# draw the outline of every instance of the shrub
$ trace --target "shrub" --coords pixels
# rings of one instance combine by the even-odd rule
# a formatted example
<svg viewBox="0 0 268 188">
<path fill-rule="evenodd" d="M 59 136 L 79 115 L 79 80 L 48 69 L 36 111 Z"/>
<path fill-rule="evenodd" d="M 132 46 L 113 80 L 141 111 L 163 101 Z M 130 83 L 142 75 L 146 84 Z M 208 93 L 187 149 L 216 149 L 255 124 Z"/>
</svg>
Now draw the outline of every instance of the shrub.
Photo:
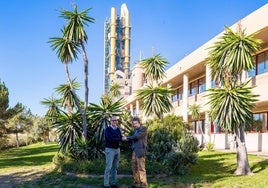
<svg viewBox="0 0 268 188">
<path fill-rule="evenodd" d="M 188 173 L 189 169 L 189 164 L 196 164 L 197 162 L 197 154 L 195 153 L 185 153 L 181 151 L 177 152 L 173 151 L 172 153 L 171 151 L 167 158 L 166 163 L 166 165 L 169 170 L 171 174 L 184 175 Z"/>
<path fill-rule="evenodd" d="M 162 120 L 158 119 L 150 120 L 146 122 L 146 124 L 148 128 L 148 155 L 147 155 L 149 160 L 154 160 L 159 162 L 163 162 L 166 158 L 168 154 L 172 151 L 172 146 L 177 143 L 187 129 L 187 125 L 183 122 L 181 118 L 172 114 L 174 115 L 169 115 L 165 116 Z"/>
<path fill-rule="evenodd" d="M 207 142 L 205 145 L 205 149 L 208 151 L 214 151 L 214 149 L 215 145 L 211 142 Z"/>
<path fill-rule="evenodd" d="M 198 157 L 197 153 L 199 150 L 199 146 L 198 148 L 199 143 L 197 139 L 192 135 L 191 134 L 186 132 L 179 141 L 173 148 L 172 150 L 167 157 L 165 163 L 170 172 L 170 173 L 174 174 L 183 175 L 187 173 L 188 173 L 190 163 L 191 164 L 196 164 L 197 162 L 197 157 Z"/>
</svg>

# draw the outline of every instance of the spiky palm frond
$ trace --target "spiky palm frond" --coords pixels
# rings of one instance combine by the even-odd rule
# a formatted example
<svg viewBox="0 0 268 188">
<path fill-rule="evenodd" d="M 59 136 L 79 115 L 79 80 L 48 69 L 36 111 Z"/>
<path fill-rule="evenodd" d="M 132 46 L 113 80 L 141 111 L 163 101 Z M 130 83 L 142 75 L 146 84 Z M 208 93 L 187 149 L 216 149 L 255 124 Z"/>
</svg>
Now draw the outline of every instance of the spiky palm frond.
<svg viewBox="0 0 268 188">
<path fill-rule="evenodd" d="M 104 140 L 104 132 L 105 128 L 109 125 L 109 121 L 110 117 L 115 116 L 119 116 L 123 113 L 122 112 L 121 108 L 123 104 L 123 99 L 120 99 L 114 102 L 112 100 L 108 101 L 102 98 L 100 104 L 98 105 L 99 104 L 90 103 L 90 104 L 88 108 L 88 117 L 91 123 L 91 126 L 89 131 L 92 137 L 96 140 L 96 144 L 100 146 L 101 146 Z"/>
<path fill-rule="evenodd" d="M 76 43 L 80 43 L 80 41 L 82 41 L 87 42 L 88 38 L 85 29 L 83 28 L 89 24 L 87 23 L 94 23 L 94 21 L 95 19 L 89 16 L 88 15 L 89 10 L 91 10 L 92 9 L 87 9 L 80 12 L 78 12 L 78 8 L 75 5 L 73 13 L 72 11 L 62 10 L 61 13 L 61 17 L 67 20 L 68 21 L 67 25 L 64 30 L 64 35 L 68 37 L 67 38 L 71 39 Z"/>
<path fill-rule="evenodd" d="M 233 32 L 230 28 L 226 26 L 226 31 L 220 39 L 215 45 L 210 48 L 207 64 L 211 69 L 212 78 L 215 80 L 218 79 L 223 80 L 230 79 L 235 82 L 242 71 L 248 71 L 254 68 L 254 60 L 252 56 L 260 47 L 260 40 L 253 38 L 253 35 L 246 35 L 244 30 L 240 33 Z"/>
<path fill-rule="evenodd" d="M 79 46 L 79 45 L 68 38 L 64 36 L 65 37 L 56 37 L 50 38 L 49 43 L 53 43 L 51 45 L 52 50 L 56 50 L 56 53 L 61 62 L 67 64 L 73 62 L 73 61 L 78 59 L 78 53 L 80 53 Z"/>
<path fill-rule="evenodd" d="M 201 105 L 195 104 L 191 105 L 190 105 L 188 109 L 191 113 L 192 115 L 192 119 L 196 119 L 200 118 L 200 113 Z"/>
<path fill-rule="evenodd" d="M 137 99 L 143 102 L 142 104 L 142 108 L 144 111 L 146 115 L 155 115 L 159 118 L 162 118 L 164 113 L 170 112 L 171 108 L 172 110 L 172 105 L 170 101 L 170 95 L 174 93 L 174 90 L 168 87 L 158 86 L 154 86 L 150 84 L 136 91 L 137 97 Z"/>
<path fill-rule="evenodd" d="M 71 88 L 69 84 L 63 84 L 59 85 L 59 86 L 55 88 L 55 91 L 61 95 L 62 95 L 62 106 L 65 108 L 69 108 L 67 109 L 72 110 L 75 106 L 75 102 L 74 95 Z M 80 84 L 79 83 L 75 81 L 75 79 L 71 81 L 71 84 L 74 90 L 77 90 L 80 86 Z"/>
<path fill-rule="evenodd" d="M 158 54 L 154 56 L 143 60 L 141 61 L 141 65 L 144 69 L 145 67 L 145 72 L 146 76 L 147 76 L 157 81 L 165 77 L 165 69 L 168 63 L 168 61 L 159 54 Z"/>
<path fill-rule="evenodd" d="M 49 98 L 44 98 L 41 102 L 41 104 L 47 106 L 48 108 L 48 109 L 45 116 L 48 117 L 54 117 L 59 114 L 60 110 L 61 99 L 53 98 L 55 97 L 51 97 Z"/>
<path fill-rule="evenodd" d="M 61 111 L 61 113 L 57 116 L 56 121 L 53 123 L 52 127 L 56 129 L 56 130 L 59 134 L 59 140 L 60 146 L 59 150 L 64 153 L 69 151 L 70 148 L 76 144 L 82 136 L 83 135 L 82 130 L 82 125 L 81 114 L 79 113 L 78 112 L 70 115 L 63 111 Z"/>
<path fill-rule="evenodd" d="M 207 90 L 210 92 L 206 95 L 210 98 L 208 103 L 211 108 L 211 114 L 213 114 L 213 119 L 215 119 L 218 125 L 223 128 L 227 131 L 232 132 L 241 125 L 249 126 L 252 122 L 252 109 L 254 106 L 253 102 L 256 102 L 258 95 L 252 93 L 251 91 L 252 87 L 248 87 L 247 82 L 241 85 L 229 85 L 223 88 L 214 88 Z"/>
</svg>

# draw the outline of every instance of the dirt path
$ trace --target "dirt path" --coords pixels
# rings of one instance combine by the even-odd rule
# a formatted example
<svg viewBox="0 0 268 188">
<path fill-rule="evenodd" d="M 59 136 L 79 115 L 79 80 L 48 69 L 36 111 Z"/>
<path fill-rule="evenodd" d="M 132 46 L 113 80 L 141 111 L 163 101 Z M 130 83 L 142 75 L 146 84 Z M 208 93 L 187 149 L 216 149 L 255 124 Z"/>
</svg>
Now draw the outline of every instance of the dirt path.
<svg viewBox="0 0 268 188">
<path fill-rule="evenodd" d="M 15 170 L 17 171 L 12 171 L 0 173 L 0 188 L 11 188 L 16 185 L 21 184 L 25 182 L 30 182 L 35 180 L 36 179 L 37 179 L 46 173 L 50 172 L 53 169 L 50 167 L 42 167 L 38 166 L 36 167 L 29 168 L 25 169 L 24 168 L 18 169 Z"/>
</svg>

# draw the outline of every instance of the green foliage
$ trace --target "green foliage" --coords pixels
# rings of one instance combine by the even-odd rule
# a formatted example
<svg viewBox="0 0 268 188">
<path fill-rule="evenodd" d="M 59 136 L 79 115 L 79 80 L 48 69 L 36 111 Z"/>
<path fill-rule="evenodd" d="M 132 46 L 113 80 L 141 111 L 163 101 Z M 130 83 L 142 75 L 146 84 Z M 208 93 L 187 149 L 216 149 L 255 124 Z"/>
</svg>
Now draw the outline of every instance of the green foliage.
<svg viewBox="0 0 268 188">
<path fill-rule="evenodd" d="M 4 120 L 7 119 L 7 115 L 9 104 L 9 93 L 8 89 L 5 85 L 5 83 L 0 81 L 0 120 Z"/>
<path fill-rule="evenodd" d="M 163 162 L 165 159 L 168 153 L 172 151 L 172 146 L 176 143 L 175 140 L 175 139 L 166 128 L 158 128 L 153 132 L 149 132 L 148 137 L 148 153 L 147 155 L 149 160 L 153 160 Z"/>
<path fill-rule="evenodd" d="M 166 166 L 168 167 L 169 171 L 169 173 L 174 174 L 180 175 L 184 175 L 188 173 L 190 168 L 189 169 L 189 164 L 197 164 L 197 161 L 198 157 L 196 153 L 187 153 L 180 151 L 176 152 L 172 151 L 174 152 L 170 152 L 166 160 Z"/>
<path fill-rule="evenodd" d="M 159 118 L 163 118 L 163 114 L 171 111 L 172 107 L 172 105 L 170 101 L 169 96 L 174 93 L 174 91 L 171 87 L 167 87 L 163 86 L 159 83 L 159 80 L 165 77 L 165 68 L 169 62 L 159 54 L 156 55 L 150 58 L 145 59 L 141 61 L 141 66 L 144 68 L 145 72 L 146 78 L 149 82 L 149 84 L 142 88 L 136 91 L 138 100 L 142 101 L 142 103 L 141 107 L 145 113 L 145 115 L 151 116 L 150 115 L 156 116 Z"/>
<path fill-rule="evenodd" d="M 180 174 L 186 174 L 189 168 L 189 164 L 196 164 L 197 158 L 197 154 L 196 154 L 199 150 L 199 143 L 197 139 L 192 134 L 187 132 L 189 126 L 183 122 L 181 118 L 176 116 L 173 114 L 164 117 L 163 119 L 156 119 L 147 121 L 146 124 L 148 127 L 148 158 L 151 162 L 155 161 L 163 164 L 169 173 Z"/>
<path fill-rule="evenodd" d="M 170 173 L 181 175 L 188 173 L 190 163 L 191 164 L 196 164 L 198 158 L 197 154 L 199 150 L 199 143 L 196 137 L 195 137 L 191 134 L 187 132 L 184 132 L 181 136 L 180 140 L 178 141 L 176 145 L 173 146 L 172 150 L 168 155 L 165 161 L 165 163 L 169 169 Z"/>
<path fill-rule="evenodd" d="M 2 135 L 1 137 L 0 135 L 0 150 L 4 149 L 9 147 L 8 140 L 8 139 L 6 135 Z"/>
<path fill-rule="evenodd" d="M 205 149 L 208 151 L 214 151 L 215 150 L 215 146 L 214 143 L 210 142 L 206 142 L 208 143 L 205 143 Z"/>
<path fill-rule="evenodd" d="M 86 141 L 81 138 L 77 140 L 76 141 L 73 145 L 70 146 L 69 151 L 71 154 L 72 158 L 78 161 L 78 160 L 80 161 L 84 161 L 88 159 L 89 145 Z"/>
<path fill-rule="evenodd" d="M 246 35 L 245 30 L 241 31 L 237 33 L 233 32 L 230 27 L 225 26 L 226 32 L 222 36 L 219 41 L 215 43 L 215 45 L 210 48 L 207 64 L 211 69 L 212 78 L 215 80 L 219 80 L 227 84 L 233 82 L 237 83 L 239 81 L 241 73 L 244 71 L 248 71 L 254 68 L 254 59 L 252 55 L 258 50 L 260 49 L 260 45 L 261 41 L 259 39 L 255 39 L 252 35 Z M 242 29 L 240 24 L 240 29 Z"/>
<path fill-rule="evenodd" d="M 78 113 L 76 113 L 69 115 L 63 111 L 61 111 L 61 113 L 57 116 L 55 121 L 52 126 L 53 129 L 54 127 L 59 134 L 59 140 L 60 146 L 59 150 L 64 153 L 69 151 L 69 148 L 74 146 L 82 136 L 82 130 L 81 115 Z"/>
<path fill-rule="evenodd" d="M 188 132 L 184 132 L 181 136 L 181 137 L 178 143 L 177 144 L 176 149 L 173 150 L 178 151 L 182 151 L 184 153 L 197 153 L 199 150 L 199 142 L 197 138 L 190 133 Z"/>
<path fill-rule="evenodd" d="M 248 87 L 246 82 L 239 85 L 227 85 L 222 88 L 213 88 L 209 89 L 209 93 L 207 95 L 209 98 L 209 102 L 208 102 L 211 107 L 212 118 L 216 120 L 217 124 L 225 130 L 230 132 L 234 132 L 236 128 L 237 128 L 241 125 L 250 126 L 252 122 L 252 109 L 256 100 L 257 95 L 251 92 L 252 87 Z"/>
<path fill-rule="evenodd" d="M 92 159 L 97 158 L 103 156 L 104 142 L 104 132 L 105 128 L 111 123 L 109 121 L 111 116 L 116 116 L 120 117 L 121 113 L 122 115 L 122 110 L 121 110 L 123 99 L 120 99 L 116 101 L 111 100 L 107 100 L 104 98 L 102 98 L 100 104 L 96 104 L 90 103 L 89 107 L 88 108 L 87 114 L 90 124 L 88 131 L 89 139 L 90 150 L 89 155 L 90 155 Z"/>
<path fill-rule="evenodd" d="M 168 61 L 159 54 L 158 54 L 146 59 L 144 59 L 141 61 L 141 65 L 145 70 L 145 72 L 146 76 L 152 79 L 157 81 L 165 77 L 165 69 L 168 64 Z"/>
<path fill-rule="evenodd" d="M 150 116 L 151 115 L 155 115 L 159 118 L 162 118 L 163 114 L 171 111 L 172 107 L 169 96 L 174 93 L 173 89 L 169 87 L 158 86 L 154 86 L 151 84 L 149 84 L 144 87 L 136 91 L 137 97 L 137 99 L 143 101 L 141 108 L 142 108 L 146 115 Z"/>
</svg>

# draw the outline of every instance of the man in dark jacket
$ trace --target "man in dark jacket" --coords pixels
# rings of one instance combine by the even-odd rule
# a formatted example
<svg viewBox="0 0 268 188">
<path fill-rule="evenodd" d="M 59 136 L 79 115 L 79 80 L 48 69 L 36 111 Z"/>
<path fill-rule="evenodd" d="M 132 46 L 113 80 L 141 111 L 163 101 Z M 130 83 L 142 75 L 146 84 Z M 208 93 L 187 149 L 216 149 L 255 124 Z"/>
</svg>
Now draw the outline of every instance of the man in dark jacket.
<svg viewBox="0 0 268 188">
<path fill-rule="evenodd" d="M 110 120 L 110 125 L 105 130 L 105 151 L 106 163 L 104 177 L 104 187 L 107 188 L 117 188 L 116 182 L 117 180 L 116 178 L 118 165 L 119 163 L 120 155 L 120 151 L 119 144 L 122 139 L 122 136 L 121 131 L 117 125 L 118 125 L 118 121 L 116 116 L 112 116 Z"/>
<path fill-rule="evenodd" d="M 137 187 L 147 188 L 148 186 L 147 182 L 147 178 L 145 166 L 145 161 L 147 146 L 147 127 L 141 125 L 140 120 L 138 117 L 134 117 L 132 121 L 134 126 L 135 132 L 132 136 L 127 137 L 123 137 L 123 140 L 128 141 L 132 141 L 132 167 L 134 182 L 131 188 L 139 188 Z"/>
</svg>

